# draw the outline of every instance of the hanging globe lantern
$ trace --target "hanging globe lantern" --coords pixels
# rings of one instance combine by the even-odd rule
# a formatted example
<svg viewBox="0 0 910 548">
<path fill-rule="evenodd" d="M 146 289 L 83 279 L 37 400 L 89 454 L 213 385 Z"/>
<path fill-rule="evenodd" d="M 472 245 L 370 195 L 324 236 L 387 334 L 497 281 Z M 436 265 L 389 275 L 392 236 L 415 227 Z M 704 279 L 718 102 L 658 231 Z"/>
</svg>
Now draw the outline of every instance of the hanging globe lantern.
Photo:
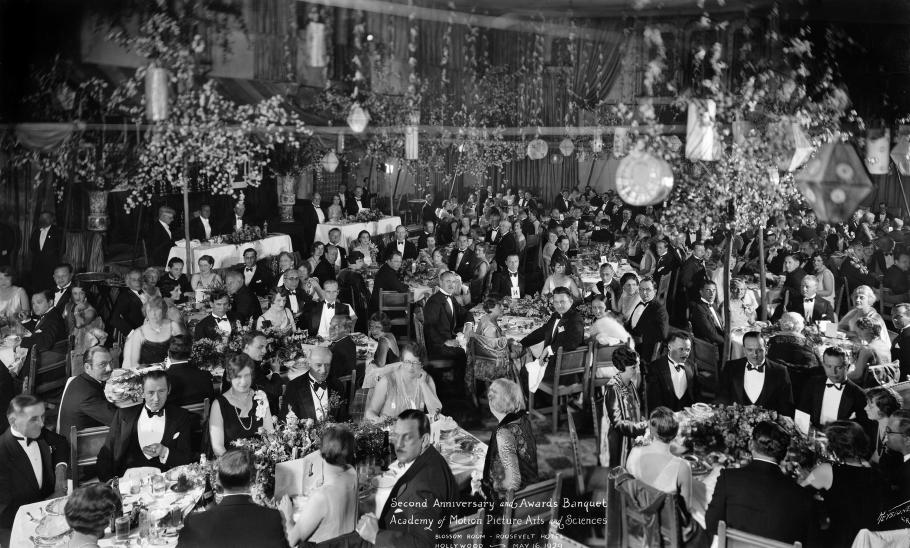
<svg viewBox="0 0 910 548">
<path fill-rule="evenodd" d="M 165 69 L 153 65 L 147 68 L 145 76 L 145 84 L 146 116 L 149 121 L 155 122 L 165 120 L 168 116 L 169 104 L 168 106 L 169 90 L 169 72 Z"/>
<path fill-rule="evenodd" d="M 671 167 L 667 162 L 646 152 L 633 150 L 619 162 L 616 174 L 616 186 L 618 195 L 627 203 L 634 206 L 643 206 L 652 205 L 664 201 L 669 195 L 673 187 L 674 179 Z"/>
<path fill-rule="evenodd" d="M 569 157 L 575 150 L 575 146 L 573 142 L 570 138 L 566 137 L 560 144 L 559 149 L 563 156 Z"/>
<path fill-rule="evenodd" d="M 898 171 L 901 175 L 910 175 L 910 135 L 904 135 L 899 137 L 895 147 L 891 150 L 890 157 L 897 167 Z"/>
<path fill-rule="evenodd" d="M 846 221 L 856 209 L 860 203 L 872 190 L 872 184 L 857 153 L 851 145 L 844 143 L 830 143 L 823 146 L 818 152 L 795 177 L 799 189 L 814 210 L 818 219 L 824 222 L 838 223 Z"/>
<path fill-rule="evenodd" d="M 884 175 L 888 173 L 889 167 L 890 129 L 886 128 L 879 128 L 877 129 L 871 129 L 867 132 L 865 164 L 869 174 L 876 175 Z"/>
<path fill-rule="evenodd" d="M 533 160 L 539 160 L 545 158 L 548 152 L 548 145 L 543 139 L 536 138 L 527 145 L 526 153 L 529 158 Z"/>
<path fill-rule="evenodd" d="M 339 165 L 339 161 L 337 156 L 334 150 L 330 150 L 322 159 L 321 163 L 324 170 L 329 173 L 334 173 Z"/>
<path fill-rule="evenodd" d="M 368 112 L 361 107 L 359 103 L 354 103 L 347 118 L 347 122 L 349 126 L 354 133 L 362 133 L 366 128 L 370 119 Z"/>
</svg>

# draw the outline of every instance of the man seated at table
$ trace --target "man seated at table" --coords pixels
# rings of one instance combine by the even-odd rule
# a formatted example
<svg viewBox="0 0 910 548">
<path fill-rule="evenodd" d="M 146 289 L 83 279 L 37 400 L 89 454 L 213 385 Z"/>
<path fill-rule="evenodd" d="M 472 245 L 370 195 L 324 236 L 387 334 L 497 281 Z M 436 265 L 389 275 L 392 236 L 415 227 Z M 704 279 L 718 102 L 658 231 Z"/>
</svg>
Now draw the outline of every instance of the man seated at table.
<svg viewBox="0 0 910 548">
<path fill-rule="evenodd" d="M 262 315 L 261 306 L 258 299 L 248 286 L 244 286 L 244 275 L 240 272 L 233 270 L 228 270 L 225 274 L 225 289 L 231 298 L 231 310 L 239 321 L 244 325 L 248 323 L 251 318 L 255 319 Z"/>
<path fill-rule="evenodd" d="M 63 315 L 68 303 L 70 302 L 72 292 L 73 266 L 67 263 L 62 263 L 55 268 L 53 272 L 53 277 L 55 284 L 54 293 L 51 295 L 52 299 L 52 306 L 58 310 Z"/>
<path fill-rule="evenodd" d="M 333 352 L 326 347 L 316 347 L 311 352 L 309 358 L 309 371 L 288 382 L 279 415 L 284 421 L 290 411 L 300 420 L 310 419 L 316 422 L 328 421 L 335 422 L 342 422 L 347 419 L 348 399 L 344 385 L 334 376 L 330 375 Z"/>
<path fill-rule="evenodd" d="M 73 378 L 65 388 L 60 404 L 57 430 L 61 435 L 68 436 L 72 425 L 79 429 L 101 426 L 110 426 L 116 407 L 105 398 L 103 385 L 111 376 L 112 359 L 109 351 L 101 346 L 95 346 L 85 351 L 83 373 Z"/>
<path fill-rule="evenodd" d="M 448 260 L 448 269 L 455 272 L 464 280 L 469 280 L 473 278 L 475 252 L 470 249 L 468 236 L 464 234 L 459 234 L 457 240 L 456 248 L 452 250 Z"/>
<path fill-rule="evenodd" d="M 846 354 L 839 347 L 827 347 L 823 353 L 822 360 L 825 376 L 812 376 L 805 382 L 797 409 L 809 415 L 812 425 L 820 427 L 837 420 L 849 420 L 857 422 L 869 433 L 870 423 L 865 409 L 867 401 L 863 389 L 847 378 L 848 363 Z"/>
<path fill-rule="evenodd" d="M 516 254 L 510 254 L 506 259 L 506 269 L 495 272 L 492 281 L 490 290 L 491 294 L 495 294 L 502 297 L 521 298 L 526 296 L 526 291 L 525 278 L 524 274 L 518 272 L 520 257 Z"/>
<path fill-rule="evenodd" d="M 201 403 L 207 398 L 210 402 L 214 401 L 216 395 L 211 374 L 207 371 L 202 370 L 189 362 L 191 354 L 191 342 L 186 335 L 176 335 L 171 340 L 168 352 L 168 367 L 167 371 L 170 384 L 170 392 L 168 396 L 168 401 L 176 405 L 183 405 Z"/>
<path fill-rule="evenodd" d="M 352 199 L 348 200 L 346 204 L 347 208 L 346 214 L 355 216 L 362 210 L 369 209 L 369 205 L 363 195 L 363 187 L 357 186 L 354 191 Z"/>
<path fill-rule="evenodd" d="M 329 338 L 332 342 L 329 347 L 332 353 L 331 362 L 331 373 L 336 378 L 345 376 L 356 370 L 358 386 L 362 385 L 365 365 L 358 362 L 356 344 L 350 334 L 354 323 L 349 316 L 336 315 L 331 319 L 329 329 L 330 329 Z"/>
<path fill-rule="evenodd" d="M 183 259 L 176 257 L 172 257 L 167 264 L 167 272 L 156 282 L 162 297 L 171 299 L 175 303 L 181 303 L 187 300 L 186 295 L 193 293 L 189 280 L 183 272 L 185 264 Z"/>
<path fill-rule="evenodd" d="M 222 547 L 227 548 L 266 547 L 289 548 L 281 514 L 278 510 L 264 507 L 253 501 L 250 493 L 257 476 L 256 461 L 252 453 L 243 449 L 231 449 L 218 459 L 218 482 L 224 492 L 221 502 L 205 511 L 188 515 L 178 537 L 177 546 L 184 548 Z"/>
<path fill-rule="evenodd" d="M 324 301 L 311 301 L 305 308 L 300 321 L 300 328 L 308 330 L 310 334 L 314 334 L 324 338 L 330 338 L 330 324 L 333 317 L 338 316 L 347 316 L 357 318 L 351 307 L 344 303 L 338 301 L 339 291 L 339 284 L 335 279 L 324 282 L 323 289 Z"/>
<path fill-rule="evenodd" d="M 176 404 L 168 404 L 170 382 L 166 371 L 154 370 L 144 374 L 141 381 L 144 404 L 118 409 L 113 418 L 110 429 L 97 458 L 98 478 L 103 481 L 122 476 L 128 468 L 142 467 L 153 467 L 163 471 L 195 461 L 196 456 L 191 449 L 191 429 L 192 419 L 190 413 Z"/>
<path fill-rule="evenodd" d="M 285 306 L 289 309 L 297 322 L 298 328 L 305 329 L 300 323 L 306 303 L 312 300 L 303 287 L 301 282 L 302 278 L 300 270 L 291 268 L 283 274 L 283 285 L 278 288 L 278 292 L 285 296 L 286 300 Z"/>
<path fill-rule="evenodd" d="M 703 285 L 700 291 L 700 298 L 690 303 L 690 319 L 692 326 L 692 332 L 695 337 L 714 344 L 718 350 L 718 356 L 722 356 L 724 340 L 724 321 L 721 310 L 718 310 L 716 301 L 717 291 L 717 285 L 712 281 L 708 280 Z"/>
<path fill-rule="evenodd" d="M 31 348 L 33 352 L 43 352 L 54 346 L 57 342 L 66 340 L 68 334 L 62 318 L 57 309 L 53 307 L 53 301 L 49 291 L 38 291 L 33 294 L 31 300 L 32 315 L 30 319 L 22 323 L 22 327 L 29 331 L 31 335 L 21 339 L 20 348 Z"/>
<path fill-rule="evenodd" d="M 426 238 L 425 244 L 425 248 L 419 250 L 418 257 L 418 261 L 432 267 L 435 265 L 433 257 L 437 250 L 444 254 L 444 249 L 438 247 L 435 236 L 431 235 Z"/>
<path fill-rule="evenodd" d="M 313 272 L 313 276 L 318 279 L 322 287 L 327 281 L 336 279 L 336 268 L 334 264 L 338 257 L 339 248 L 333 245 L 326 245 L 324 254 L 320 258 Z"/>
<path fill-rule="evenodd" d="M 266 297 L 275 282 L 269 269 L 263 265 L 257 264 L 258 255 L 255 249 L 251 247 L 244 250 L 243 254 L 244 266 L 242 271 L 244 279 L 244 285 L 250 289 L 255 296 L 259 297 Z"/>
<path fill-rule="evenodd" d="M 882 285 L 891 292 L 883 295 L 886 304 L 893 304 L 903 302 L 910 298 L 910 252 L 904 250 L 894 254 L 894 263 L 885 270 Z"/>
<path fill-rule="evenodd" d="M 820 321 L 835 321 L 834 309 L 829 301 L 817 295 L 818 285 L 818 279 L 812 275 L 804 275 L 800 283 L 800 293 L 799 298 L 789 297 L 786 307 L 779 305 L 770 319 L 774 322 L 778 321 L 785 311 L 794 312 L 804 317 L 806 325 L 814 324 Z"/>
<path fill-rule="evenodd" d="M 350 253 L 348 267 L 340 271 L 336 277 L 339 287 L 339 300 L 349 304 L 353 312 L 353 316 L 357 318 L 355 321 L 356 331 L 366 333 L 366 319 L 368 315 L 368 306 L 370 295 L 362 273 L 365 267 L 363 253 L 355 250 Z"/>
<path fill-rule="evenodd" d="M 546 323 L 529 334 L 520 341 L 521 347 L 528 348 L 542 342 L 544 346 L 538 357 L 542 363 L 547 363 L 543 380 L 552 380 L 555 372 L 555 359 L 557 350 L 561 348 L 565 352 L 573 351 L 583 344 L 584 338 L 584 325 L 582 317 L 573 306 L 574 300 L 571 292 L 567 287 L 559 286 L 553 290 L 553 307 L 555 311 Z M 523 389 L 527 388 L 527 370 L 522 368 L 520 375 Z"/>
<path fill-rule="evenodd" d="M 190 239 L 204 242 L 209 240 L 214 236 L 218 234 L 215 221 L 211 217 L 211 206 L 208 204 L 202 204 L 200 207 L 199 216 L 192 218 L 189 224 Z"/>
<path fill-rule="evenodd" d="M 0 544 L 9 546 L 9 537 L 17 511 L 21 506 L 66 495 L 67 481 L 67 460 L 69 456 L 69 448 L 65 438 L 44 428 L 45 404 L 40 398 L 30 395 L 20 395 L 13 398 L 5 412 L 9 428 L 0 435 L 0 510 Z"/>
<path fill-rule="evenodd" d="M 676 412 L 701 400 L 698 385 L 697 365 L 689 359 L 692 343 L 687 333 L 680 331 L 675 331 L 670 333 L 667 343 L 668 353 L 647 365 L 647 405 L 650 410 L 663 406 Z"/>
<path fill-rule="evenodd" d="M 400 280 L 398 276 L 398 272 L 402 264 L 402 255 L 396 250 L 386 257 L 384 264 L 381 265 L 376 274 L 374 280 L 373 289 L 370 301 L 370 311 L 375 312 L 379 310 L 380 291 L 392 291 L 400 293 L 404 293 L 409 292 L 409 286 Z"/>
<path fill-rule="evenodd" d="M 466 322 L 474 320 L 471 314 L 453 297 L 459 284 L 459 278 L 457 274 L 451 271 L 446 271 L 440 277 L 440 285 L 438 291 L 429 297 L 424 307 L 424 333 L 427 355 L 429 359 L 453 360 L 455 369 L 455 390 L 460 391 L 465 385 L 466 352 L 456 340 L 456 335 L 462 331 Z"/>
<path fill-rule="evenodd" d="M 735 403 L 742 405 L 758 405 L 789 417 L 793 416 L 794 407 L 791 381 L 786 368 L 766 360 L 766 348 L 760 332 L 752 331 L 743 335 L 744 358 L 728 361 L 718 377 L 716 402 L 726 406 Z"/>
<path fill-rule="evenodd" d="M 347 267 L 348 263 L 347 253 L 345 249 L 345 245 L 341 242 L 342 233 L 339 228 L 332 228 L 329 232 L 329 245 L 334 246 L 337 250 L 337 254 L 333 260 L 329 261 L 333 266 L 335 272 Z M 326 249 L 329 248 L 327 244 Z"/>
<path fill-rule="evenodd" d="M 743 468 L 728 468 L 721 471 L 705 516 L 706 531 L 710 535 L 716 535 L 719 521 L 724 521 L 727 527 L 787 543 L 800 542 L 808 546 L 807 542 L 814 537 L 818 524 L 815 501 L 811 491 L 800 486 L 780 469 L 779 464 L 786 455 L 790 444 L 790 436 L 776 423 L 766 421 L 758 424 L 752 430 L 750 449 L 752 456 L 752 462 Z"/>
<path fill-rule="evenodd" d="M 585 299 L 589 301 L 596 295 L 601 295 L 607 305 L 607 310 L 612 310 L 615 303 L 615 298 L 619 296 L 621 292 L 621 287 L 618 280 L 614 278 L 615 274 L 613 267 L 610 263 L 602 263 L 599 268 L 600 281 L 595 284 L 595 290 Z"/>
<path fill-rule="evenodd" d="M 403 225 L 398 225 L 395 230 L 395 238 L 386 245 L 382 253 L 384 260 L 388 261 L 394 252 L 400 253 L 403 260 L 412 260 L 417 259 L 418 255 L 417 247 L 407 239 L 408 231 Z"/>
<path fill-rule="evenodd" d="M 120 288 L 111 312 L 109 324 L 118 331 L 124 339 L 130 332 L 143 324 L 145 320 L 143 311 L 144 299 L 142 288 L 142 271 L 133 267 L 124 277 L 125 287 Z"/>
<path fill-rule="evenodd" d="M 422 233 L 418 236 L 418 241 L 417 246 L 419 250 L 427 249 L 427 240 L 431 237 L 435 238 L 435 224 L 434 220 L 426 220 L 424 223 L 424 229 Z"/>
<path fill-rule="evenodd" d="M 229 217 L 222 226 L 220 232 L 222 234 L 231 234 L 253 224 L 249 214 L 247 215 L 245 203 L 241 198 L 235 205 L 233 209 L 233 214 L 229 216 Z"/>
<path fill-rule="evenodd" d="M 174 220 L 176 212 L 173 208 L 166 206 L 161 206 L 158 210 L 158 218 L 152 225 L 145 238 L 148 255 L 148 261 L 150 265 L 159 266 L 165 265 L 169 252 L 179 238 L 175 228 L 171 226 Z"/>
<path fill-rule="evenodd" d="M 224 292 L 219 290 L 215 290 L 210 293 L 211 314 L 200 320 L 196 325 L 194 335 L 197 340 L 203 338 L 211 339 L 217 341 L 232 333 L 238 318 L 235 313 L 229 310 L 230 306 L 230 296 Z"/>
</svg>

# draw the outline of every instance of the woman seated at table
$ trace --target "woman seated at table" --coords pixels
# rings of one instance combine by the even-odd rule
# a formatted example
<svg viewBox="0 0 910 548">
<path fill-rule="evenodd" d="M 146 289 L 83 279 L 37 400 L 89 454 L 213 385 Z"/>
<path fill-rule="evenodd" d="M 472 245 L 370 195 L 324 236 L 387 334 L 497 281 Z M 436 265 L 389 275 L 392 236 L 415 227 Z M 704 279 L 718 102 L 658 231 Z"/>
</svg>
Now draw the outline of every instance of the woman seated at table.
<svg viewBox="0 0 910 548">
<path fill-rule="evenodd" d="M 95 483 L 75 489 L 67 499 L 64 508 L 64 517 L 72 532 L 66 546 L 76 548 L 99 547 L 98 541 L 105 536 L 105 530 L 111 521 L 111 516 L 120 516 L 123 510 L 120 495 L 115 493 L 108 484 Z"/>
<path fill-rule="evenodd" d="M 595 295 L 590 302 L 590 306 L 595 318 L 594 322 L 590 329 L 589 338 L 595 340 L 602 345 L 607 345 L 611 346 L 625 343 L 634 348 L 634 343 L 630 334 L 621 323 L 609 315 L 607 311 L 606 301 L 603 295 Z"/>
<path fill-rule="evenodd" d="M 374 361 L 377 367 L 383 367 L 388 364 L 398 362 L 400 353 L 396 337 L 391 332 L 391 320 L 387 314 L 380 312 L 376 312 L 369 318 L 368 333 L 370 337 L 378 342 L 377 350 L 374 355 Z"/>
<path fill-rule="evenodd" d="M 309 271 L 312 273 L 316 268 L 325 251 L 325 246 L 323 242 L 318 241 L 313 244 L 311 256 L 307 258 L 304 262 L 308 267 Z"/>
<path fill-rule="evenodd" d="M 332 204 L 328 208 L 328 218 L 330 222 L 334 222 L 340 220 L 345 216 L 343 209 L 341 205 L 341 200 L 340 195 L 336 194 L 332 196 Z"/>
<path fill-rule="evenodd" d="M 78 281 L 73 281 L 70 287 L 70 293 L 71 297 L 64 307 L 63 315 L 68 331 L 76 336 L 77 342 L 89 328 L 104 328 L 104 323 L 94 306 L 90 303 L 84 284 Z"/>
<path fill-rule="evenodd" d="M 651 438 L 650 445 L 634 447 L 629 454 L 626 464 L 627 471 L 644 483 L 665 493 L 677 493 L 683 500 L 687 509 L 692 510 L 692 472 L 689 463 L 685 460 L 672 454 L 670 444 L 678 435 L 679 424 L 672 410 L 662 405 L 652 410 L 648 421 Z"/>
<path fill-rule="evenodd" d="M 295 523 L 293 519 L 294 509 L 290 498 L 286 494 L 278 506 L 285 518 L 289 545 L 293 547 L 300 546 L 309 546 L 353 532 L 356 526 L 358 517 L 358 493 L 357 476 L 354 466 L 355 439 L 350 430 L 342 425 L 334 425 L 326 428 L 321 437 L 319 448 L 322 463 L 323 483 L 314 489 L 303 502 L 298 515 L 300 519 Z"/>
<path fill-rule="evenodd" d="M 739 277 L 735 277 L 730 280 L 730 319 L 731 329 L 743 329 L 755 324 L 756 319 L 756 315 L 758 304 L 752 291 L 748 290 L 745 280 Z"/>
<path fill-rule="evenodd" d="M 226 360 L 224 371 L 225 379 L 230 382 L 230 388 L 212 402 L 209 418 L 209 431 L 211 446 L 215 456 L 222 456 L 235 440 L 256 437 L 260 427 L 272 432 L 273 426 L 272 418 L 266 395 L 263 391 L 253 389 L 253 381 L 255 364 L 250 357 L 243 353 L 233 355 Z"/>
<path fill-rule="evenodd" d="M 888 474 L 903 462 L 902 455 L 889 448 L 887 444 L 888 433 L 887 435 L 888 426 L 891 415 L 901 407 L 901 400 L 897 394 L 889 388 L 881 387 L 870 388 L 866 393 L 867 402 L 864 408 L 870 421 L 875 421 L 877 426 L 876 435 L 873 445 L 870 461 L 880 466 Z"/>
<path fill-rule="evenodd" d="M 650 236 L 650 232 L 644 228 L 640 228 L 639 233 L 647 234 L 647 236 L 641 237 L 635 245 L 638 253 L 634 262 L 630 259 L 630 263 L 636 267 L 637 271 L 641 277 L 649 276 L 653 276 L 657 264 L 657 260 L 654 252 L 652 249 L 652 242 Z"/>
<path fill-rule="evenodd" d="M 482 307 L 485 313 L 480 318 L 475 328 L 475 332 L 479 335 L 489 338 L 499 338 L 504 336 L 502 329 L 497 322 L 503 313 L 502 302 L 501 298 L 489 297 L 483 301 Z"/>
<path fill-rule="evenodd" d="M 881 327 L 880 337 L 890 346 L 890 341 L 888 338 L 886 325 L 874 306 L 877 299 L 873 290 L 868 286 L 864 285 L 860 285 L 853 291 L 852 296 L 854 303 L 854 308 L 845 314 L 838 324 L 838 330 L 856 333 L 856 322 L 863 317 L 868 317 Z"/>
<path fill-rule="evenodd" d="M 319 301 L 324 300 L 324 293 L 318 279 L 312 276 L 312 270 L 307 262 L 305 262 L 297 269 L 300 281 L 300 287 L 302 287 L 306 295 L 310 300 Z"/>
<path fill-rule="evenodd" d="M 544 264 L 545 272 L 549 272 L 553 269 L 551 263 L 553 255 L 557 248 L 556 245 L 558 235 L 555 231 L 551 230 L 546 232 L 546 242 L 543 247 L 541 254 Z"/>
<path fill-rule="evenodd" d="M 124 353 L 123 368 L 134 369 L 152 364 L 161 363 L 166 359 L 172 337 L 182 332 L 181 327 L 170 320 L 167 316 L 167 305 L 161 297 L 152 297 L 144 305 L 145 322 L 138 328 L 131 331 L 124 344 Z"/>
<path fill-rule="evenodd" d="M 201 290 L 208 292 L 213 290 L 222 288 L 224 285 L 222 278 L 217 272 L 213 271 L 214 261 L 213 257 L 209 255 L 202 255 L 197 262 L 199 268 L 199 272 L 193 274 L 190 283 L 194 291 Z"/>
<path fill-rule="evenodd" d="M 448 266 L 445 258 L 445 254 L 443 249 L 437 248 L 432 252 L 432 267 L 436 269 L 438 275 L 448 270 Z"/>
<path fill-rule="evenodd" d="M 569 289 L 576 300 L 581 299 L 581 293 L 574 279 L 567 274 L 568 266 L 567 258 L 559 257 L 554 259 L 551 266 L 553 270 L 544 283 L 541 293 L 543 295 L 550 295 L 556 287 L 565 287 Z"/>
<path fill-rule="evenodd" d="M 624 323 L 628 323 L 634 310 L 641 301 L 639 293 L 639 287 L 638 278 L 636 274 L 632 272 L 626 272 L 620 279 L 620 286 L 622 290 L 615 302 L 613 311 L 621 317 Z"/>
<path fill-rule="evenodd" d="M 538 481 L 539 476 L 536 441 L 532 425 L 525 408 L 525 400 L 520 386 L 514 381 L 502 378 L 492 381 L 487 392 L 489 409 L 498 422 L 490 438 L 479 486 L 483 497 L 487 500 L 503 500 L 508 490 L 517 491 Z M 472 487 L 477 487 L 476 480 L 472 480 Z"/>
<path fill-rule="evenodd" d="M 890 346 L 880 336 L 881 326 L 873 320 L 867 317 L 858 319 L 855 325 L 858 342 L 853 349 L 854 358 L 853 367 L 848 373 L 848 378 L 863 387 L 874 387 L 880 384 L 874 377 L 868 367 L 892 362 Z"/>
<path fill-rule="evenodd" d="M 350 251 L 358 251 L 364 255 L 364 264 L 368 266 L 372 265 L 372 258 L 377 249 L 377 247 L 372 242 L 370 233 L 365 230 L 360 231 L 356 240 L 351 242 Z"/>
<path fill-rule="evenodd" d="M 460 220 L 457 232 L 454 236 L 457 242 L 457 237 L 461 235 L 471 238 L 471 232 L 472 226 L 471 217 L 467 216 L 463 216 Z"/>
<path fill-rule="evenodd" d="M 792 368 L 813 368 L 820 365 L 818 357 L 815 352 L 813 343 L 802 334 L 805 325 L 803 317 L 796 312 L 785 312 L 777 323 L 781 331 L 771 337 L 768 344 L 768 359 L 782 364 Z"/>
<path fill-rule="evenodd" d="M 817 252 L 812 255 L 811 261 L 813 274 L 817 279 L 819 283 L 817 288 L 816 295 L 826 300 L 833 306 L 836 288 L 834 275 L 825 263 L 825 257 L 821 252 Z"/>
<path fill-rule="evenodd" d="M 269 297 L 269 306 L 256 321 L 256 331 L 262 331 L 269 329 L 273 329 L 285 332 L 292 332 L 296 331 L 296 327 L 292 313 L 290 309 L 286 307 L 286 302 L 287 298 L 280 292 L 272 292 Z"/>
<path fill-rule="evenodd" d="M 823 463 L 814 468 L 800 484 L 824 491 L 824 506 L 829 522 L 828 528 L 822 531 L 818 546 L 851 546 L 859 530 L 876 528 L 878 517 L 886 497 L 886 483 L 878 470 L 870 467 L 866 459 L 869 449 L 869 439 L 861 426 L 854 421 L 833 421 L 825 427 L 828 453 L 833 459 L 832 463 Z"/>
<path fill-rule="evenodd" d="M 15 276 L 15 271 L 9 266 L 0 266 L 0 320 L 5 319 L 10 321 L 17 320 L 20 312 L 26 315 L 30 312 L 30 304 L 29 297 L 24 288 L 13 285 Z"/>
<path fill-rule="evenodd" d="M 610 380 L 606 386 L 604 401 L 605 428 L 601 435 L 601 462 L 609 462 L 609 467 L 624 465 L 634 439 L 647 431 L 648 422 L 642 419 L 640 402 L 634 380 L 639 377 L 639 357 L 635 351 L 626 347 L 619 347 L 613 352 L 612 359 L 617 372 Z"/>
<path fill-rule="evenodd" d="M 368 396 L 369 402 L 365 411 L 365 418 L 373 422 L 379 422 L 396 417 L 405 409 L 425 410 L 431 415 L 437 415 L 443 406 L 437 395 L 434 381 L 424 370 L 423 365 L 417 357 L 414 347 L 409 344 L 401 348 L 401 361 L 398 366 L 381 377 Z"/>
</svg>

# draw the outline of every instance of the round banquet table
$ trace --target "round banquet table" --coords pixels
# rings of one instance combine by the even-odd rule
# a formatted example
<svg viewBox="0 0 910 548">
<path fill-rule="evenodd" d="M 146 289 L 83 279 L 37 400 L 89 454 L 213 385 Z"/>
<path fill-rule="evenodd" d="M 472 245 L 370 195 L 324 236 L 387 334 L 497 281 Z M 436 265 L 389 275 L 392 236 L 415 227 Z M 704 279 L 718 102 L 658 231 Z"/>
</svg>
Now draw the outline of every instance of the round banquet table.
<svg viewBox="0 0 910 548">
<path fill-rule="evenodd" d="M 188 275 L 196 271 L 198 260 L 203 255 L 210 255 L 215 261 L 213 268 L 227 268 L 243 263 L 243 252 L 249 248 L 253 248 L 257 253 L 259 259 L 274 257 L 285 251 L 289 252 L 293 251 L 292 244 L 290 236 L 283 234 L 271 234 L 265 238 L 241 244 L 224 243 L 218 244 L 206 243 L 195 246 L 191 244 L 192 264 L 187 266 L 186 271 Z M 171 248 L 168 257 L 168 261 L 175 257 L 186 260 L 186 245 L 185 240 Z"/>
<path fill-rule="evenodd" d="M 390 217 L 384 217 L 378 221 L 370 222 L 330 222 L 318 224 L 316 228 L 315 241 L 321 242 L 325 243 L 329 241 L 329 232 L 336 228 L 340 230 L 342 235 L 340 242 L 346 248 L 350 246 L 351 241 L 355 240 L 360 232 L 364 230 L 368 231 L 372 236 L 394 232 L 395 228 L 403 223 L 398 215 Z"/>
</svg>

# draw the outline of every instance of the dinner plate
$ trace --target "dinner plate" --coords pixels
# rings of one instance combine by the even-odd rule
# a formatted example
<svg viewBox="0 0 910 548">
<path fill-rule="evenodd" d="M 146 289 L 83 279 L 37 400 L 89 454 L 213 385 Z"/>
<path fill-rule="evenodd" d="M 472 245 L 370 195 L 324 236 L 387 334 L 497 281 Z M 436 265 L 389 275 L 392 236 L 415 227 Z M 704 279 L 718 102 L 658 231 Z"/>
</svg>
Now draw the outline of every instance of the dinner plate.
<svg viewBox="0 0 910 548">
<path fill-rule="evenodd" d="M 52 543 L 61 541 L 63 537 L 69 534 L 70 528 L 64 516 L 60 515 L 46 515 L 41 520 L 36 528 L 36 532 L 35 537 L 43 542 Z"/>
<path fill-rule="evenodd" d="M 469 466 L 474 464 L 476 460 L 476 456 L 472 452 L 462 451 L 455 451 L 450 455 L 449 459 L 452 463 L 465 466 Z"/>
<path fill-rule="evenodd" d="M 62 516 L 64 513 L 64 508 L 68 497 L 62 497 L 53 500 L 45 506 L 45 512 L 49 515 L 58 515 Z"/>
</svg>

